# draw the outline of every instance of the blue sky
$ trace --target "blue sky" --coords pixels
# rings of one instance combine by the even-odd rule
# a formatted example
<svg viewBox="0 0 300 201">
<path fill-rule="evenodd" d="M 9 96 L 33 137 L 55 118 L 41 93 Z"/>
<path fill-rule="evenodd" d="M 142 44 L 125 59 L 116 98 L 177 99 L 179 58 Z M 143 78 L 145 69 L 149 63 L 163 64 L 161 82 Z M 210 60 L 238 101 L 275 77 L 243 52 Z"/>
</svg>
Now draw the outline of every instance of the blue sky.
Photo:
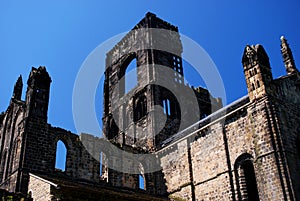
<svg viewBox="0 0 300 201">
<path fill-rule="evenodd" d="M 14 84 L 21 73 L 24 81 L 23 98 L 26 91 L 26 82 L 32 66 L 37 67 L 41 65 L 46 66 L 52 80 L 48 117 L 48 121 L 54 126 L 61 127 L 76 133 L 72 115 L 72 92 L 75 79 L 82 63 L 92 50 L 106 40 L 120 33 L 128 31 L 143 18 L 149 10 L 159 17 L 179 27 L 179 31 L 194 40 L 204 48 L 216 64 L 225 85 L 228 104 L 247 93 L 241 62 L 242 53 L 246 44 L 262 44 L 269 55 L 274 77 L 283 76 L 285 72 L 280 53 L 280 36 L 285 35 L 293 51 L 296 63 L 300 65 L 300 31 L 299 27 L 300 17 L 300 3 L 295 0 L 288 1 L 270 0 L 261 1 L 257 0 L 249 1 L 234 0 L 224 1 L 215 0 L 205 1 L 200 0 L 186 1 L 176 1 L 166 0 L 162 1 L 130 0 L 124 1 L 118 0 L 101 1 L 97 0 L 81 1 L 68 0 L 60 1 L 29 1 L 0 1 L 0 94 L 0 111 L 5 111 L 9 103 Z"/>
</svg>

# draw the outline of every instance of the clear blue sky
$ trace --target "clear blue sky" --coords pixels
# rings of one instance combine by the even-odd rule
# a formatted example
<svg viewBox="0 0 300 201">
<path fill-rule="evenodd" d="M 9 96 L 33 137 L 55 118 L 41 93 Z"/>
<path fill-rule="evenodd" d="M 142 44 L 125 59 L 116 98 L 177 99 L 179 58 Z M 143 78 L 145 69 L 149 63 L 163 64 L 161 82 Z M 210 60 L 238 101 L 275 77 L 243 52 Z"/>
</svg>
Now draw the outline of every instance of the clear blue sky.
<svg viewBox="0 0 300 201">
<path fill-rule="evenodd" d="M 241 62 L 242 53 L 246 44 L 262 44 L 269 55 L 274 77 L 283 76 L 285 72 L 280 53 L 280 36 L 285 35 L 293 51 L 296 62 L 300 67 L 300 31 L 299 27 L 300 21 L 300 3 L 295 0 L 286 1 L 268 0 L 261 1 L 257 0 L 247 1 L 235 0 L 231 1 L 209 0 L 177 1 L 171 0 L 155 1 L 137 0 L 113 0 L 101 1 L 97 0 L 81 1 L 68 0 L 38 1 L 28 0 L 26 1 L 0 1 L 0 94 L 0 111 L 5 111 L 9 103 L 14 84 L 18 76 L 22 74 L 24 83 L 23 98 L 26 91 L 26 82 L 32 66 L 37 67 L 41 65 L 46 66 L 52 80 L 48 120 L 53 126 L 61 127 L 76 133 L 72 115 L 72 92 L 75 79 L 81 64 L 91 51 L 101 43 L 117 34 L 128 31 L 143 18 L 146 12 L 151 11 L 161 18 L 179 27 L 180 32 L 194 40 L 207 51 L 215 63 L 223 79 L 227 95 L 227 102 L 232 102 L 247 93 Z"/>
</svg>

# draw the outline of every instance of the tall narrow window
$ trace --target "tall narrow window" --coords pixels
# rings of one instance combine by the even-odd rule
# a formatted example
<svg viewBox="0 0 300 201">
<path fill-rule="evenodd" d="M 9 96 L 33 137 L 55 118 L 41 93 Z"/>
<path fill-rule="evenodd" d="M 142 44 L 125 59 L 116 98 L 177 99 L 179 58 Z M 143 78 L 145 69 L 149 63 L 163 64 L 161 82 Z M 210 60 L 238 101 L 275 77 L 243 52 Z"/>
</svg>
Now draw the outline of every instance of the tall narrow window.
<svg viewBox="0 0 300 201">
<path fill-rule="evenodd" d="M 145 190 L 145 179 L 144 179 L 143 175 L 139 174 L 139 188 Z"/>
<path fill-rule="evenodd" d="M 258 79 L 257 81 L 257 88 L 261 87 L 260 86 L 260 83 Z"/>
<path fill-rule="evenodd" d="M 126 71 L 125 72 L 125 94 L 129 92 L 131 90 L 136 86 L 137 86 L 137 64 L 136 59 L 133 59 L 127 67 Z"/>
<path fill-rule="evenodd" d="M 164 99 L 163 101 L 163 105 L 164 113 L 169 116 L 171 116 L 171 109 L 170 100 L 168 99 Z"/>
<path fill-rule="evenodd" d="M 99 166 L 100 169 L 99 170 L 99 176 L 101 177 L 103 174 L 103 154 L 104 153 L 100 152 L 99 163 L 100 168 Z"/>
<path fill-rule="evenodd" d="M 255 90 L 255 86 L 253 82 L 251 85 L 251 90 Z"/>
<path fill-rule="evenodd" d="M 237 160 L 235 166 L 236 179 L 237 179 L 238 192 L 239 200 L 244 200 L 259 201 L 258 191 L 257 186 L 255 173 L 251 155 L 247 154 L 242 154 Z"/>
<path fill-rule="evenodd" d="M 146 96 L 142 95 L 144 96 L 139 97 L 137 101 L 136 100 L 135 113 L 135 121 L 137 121 L 144 117 L 145 115 L 146 117 L 147 111 L 147 101 Z"/>
<path fill-rule="evenodd" d="M 65 145 L 60 139 L 57 143 L 56 150 L 56 159 L 55 168 L 59 170 L 64 171 L 66 170 L 66 164 L 67 150 Z"/>
</svg>

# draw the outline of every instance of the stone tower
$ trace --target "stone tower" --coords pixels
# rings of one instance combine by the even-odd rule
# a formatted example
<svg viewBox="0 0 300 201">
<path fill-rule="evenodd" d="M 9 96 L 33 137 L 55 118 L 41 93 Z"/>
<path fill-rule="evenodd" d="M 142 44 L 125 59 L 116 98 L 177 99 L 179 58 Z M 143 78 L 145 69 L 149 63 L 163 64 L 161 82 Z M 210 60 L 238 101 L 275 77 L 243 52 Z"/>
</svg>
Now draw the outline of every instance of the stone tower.
<svg viewBox="0 0 300 201">
<path fill-rule="evenodd" d="M 22 76 L 19 77 L 14 87 L 13 94 L 10 105 L 5 113 L 1 117 L 0 133 L 1 137 L 0 152 L 1 157 L 0 174 L 1 186 L 13 192 L 26 192 L 28 183 L 28 170 L 33 171 L 31 170 L 39 171 L 44 170 L 47 165 L 42 161 L 46 161 L 45 157 L 42 153 L 43 146 L 37 146 L 46 143 L 47 139 L 43 134 L 43 130 L 47 127 L 47 116 L 51 78 L 44 67 L 35 68 L 33 67 L 27 82 L 26 101 L 21 101 L 23 83 L 22 82 Z"/>
<path fill-rule="evenodd" d="M 153 13 L 147 13 L 144 19 L 139 22 L 111 51 L 107 53 L 104 92 L 104 109 L 103 122 L 106 137 L 122 144 L 132 145 L 135 144 L 140 147 L 144 147 L 150 150 L 155 148 L 157 137 L 157 118 L 158 112 L 162 117 L 163 111 L 156 110 L 155 105 L 159 105 L 163 108 L 163 104 L 168 104 L 167 109 L 167 122 L 175 121 L 180 119 L 180 113 L 178 104 L 175 100 L 175 97 L 167 90 L 162 87 L 153 84 L 156 80 L 158 75 L 157 70 L 158 65 L 164 68 L 168 68 L 176 73 L 166 75 L 165 79 L 175 84 L 175 75 L 177 80 L 177 84 L 183 84 L 183 74 L 181 56 L 182 48 L 178 32 L 178 28 L 158 18 Z M 125 95 L 125 89 L 126 69 L 132 60 L 136 60 L 137 74 L 137 86 Z M 159 41 L 152 28 L 156 28 L 161 30 L 165 34 L 166 30 L 170 30 L 169 35 L 164 35 Z M 158 46 L 166 46 L 171 48 L 173 53 L 161 51 L 154 48 L 154 42 Z M 113 90 L 116 86 L 119 90 Z"/>
<path fill-rule="evenodd" d="M 39 67 L 38 69 L 34 68 L 32 68 L 32 70 L 29 76 L 29 78 L 27 82 L 28 85 L 26 94 L 26 98 L 27 114 L 29 117 L 32 116 L 37 117 L 46 122 L 47 122 L 47 116 L 49 100 L 50 87 L 51 79 L 45 67 Z"/>
<path fill-rule="evenodd" d="M 181 54 L 183 50 L 178 30 L 178 28 L 160 19 L 155 15 L 151 13 L 147 13 L 145 17 L 110 51 L 107 54 L 104 91 L 104 105 L 103 124 L 105 137 L 119 144 L 139 147 L 151 152 L 155 150 L 160 146 L 161 142 L 191 124 L 208 115 L 212 112 L 212 107 L 217 108 L 221 108 L 221 101 L 210 96 L 207 90 L 200 87 L 196 89 L 191 88 L 184 83 L 184 78 Z M 135 87 L 125 94 L 126 71 L 131 62 L 136 60 L 137 78 L 137 82 Z M 195 112 L 195 119 L 190 121 L 186 121 L 191 112 Z M 192 98 L 195 98 L 197 104 L 192 104 Z M 181 107 L 182 102 L 190 107 Z"/>
<path fill-rule="evenodd" d="M 257 45 L 253 46 L 247 45 L 244 50 L 244 53 L 242 58 L 242 62 L 244 69 L 244 71 L 247 87 L 250 100 L 254 100 L 262 97 L 270 93 L 270 87 L 269 89 L 270 84 L 273 79 L 270 65 L 268 56 L 264 49 L 262 45 Z"/>
<path fill-rule="evenodd" d="M 136 153 L 154 153 L 163 146 L 162 142 L 187 127 L 212 113 L 212 111 L 217 109 L 222 106 L 221 100 L 212 97 L 206 89 L 199 87 L 194 89 L 187 85 L 184 80 L 183 63 L 181 56 L 183 51 L 178 28 L 159 18 L 155 15 L 151 13 L 147 13 L 145 17 L 108 52 L 106 56 L 106 66 L 104 86 L 104 97 L 103 130 L 105 138 L 122 149 Z M 128 174 L 114 169 L 109 169 L 107 174 L 113 186 L 126 186 L 131 188 L 135 188 L 139 184 L 137 175 Z M 166 194 L 164 179 L 161 171 L 143 174 L 147 191 L 156 194 Z M 131 79 L 128 70 L 133 64 L 136 71 L 135 76 L 137 81 L 131 90 L 127 89 L 126 83 L 127 79 Z M 117 153 L 114 157 L 110 156 L 108 160 L 108 164 L 121 164 L 125 161 L 135 160 L 124 157 Z M 141 172 L 146 172 L 154 167 L 158 161 L 154 162 L 140 162 Z"/>
<path fill-rule="evenodd" d="M 281 36 L 280 41 L 281 39 L 281 51 L 283 59 L 287 74 L 292 74 L 298 71 L 295 64 L 292 52 L 287 41 L 284 36 Z"/>
</svg>

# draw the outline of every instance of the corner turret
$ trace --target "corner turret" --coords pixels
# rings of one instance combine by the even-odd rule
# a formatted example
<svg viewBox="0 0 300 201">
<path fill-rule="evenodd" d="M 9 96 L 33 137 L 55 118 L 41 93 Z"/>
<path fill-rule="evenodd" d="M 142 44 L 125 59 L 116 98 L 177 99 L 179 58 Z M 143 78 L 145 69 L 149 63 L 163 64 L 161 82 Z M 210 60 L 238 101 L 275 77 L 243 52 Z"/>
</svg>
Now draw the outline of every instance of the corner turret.
<svg viewBox="0 0 300 201">
<path fill-rule="evenodd" d="M 286 70 L 287 74 L 289 75 L 294 73 L 299 72 L 297 68 L 296 67 L 293 56 L 292 52 L 287 41 L 284 36 L 281 36 L 280 41 L 281 39 L 281 52 L 283 60 Z"/>
<path fill-rule="evenodd" d="M 28 85 L 26 94 L 26 98 L 27 116 L 35 117 L 40 118 L 46 121 L 47 123 L 47 115 L 49 99 L 50 87 L 51 79 L 45 67 L 40 66 L 38 69 L 33 67 L 30 73 L 27 83 Z"/>
<path fill-rule="evenodd" d="M 270 87 L 269 89 L 270 84 L 273 79 L 270 65 L 269 60 L 269 58 L 263 47 L 263 46 L 258 44 L 258 45 L 253 46 L 247 45 L 244 50 L 243 58 L 242 59 L 242 63 L 244 68 L 244 72 L 246 80 L 248 91 L 249 97 L 251 101 L 262 97 L 270 93 Z"/>
</svg>

